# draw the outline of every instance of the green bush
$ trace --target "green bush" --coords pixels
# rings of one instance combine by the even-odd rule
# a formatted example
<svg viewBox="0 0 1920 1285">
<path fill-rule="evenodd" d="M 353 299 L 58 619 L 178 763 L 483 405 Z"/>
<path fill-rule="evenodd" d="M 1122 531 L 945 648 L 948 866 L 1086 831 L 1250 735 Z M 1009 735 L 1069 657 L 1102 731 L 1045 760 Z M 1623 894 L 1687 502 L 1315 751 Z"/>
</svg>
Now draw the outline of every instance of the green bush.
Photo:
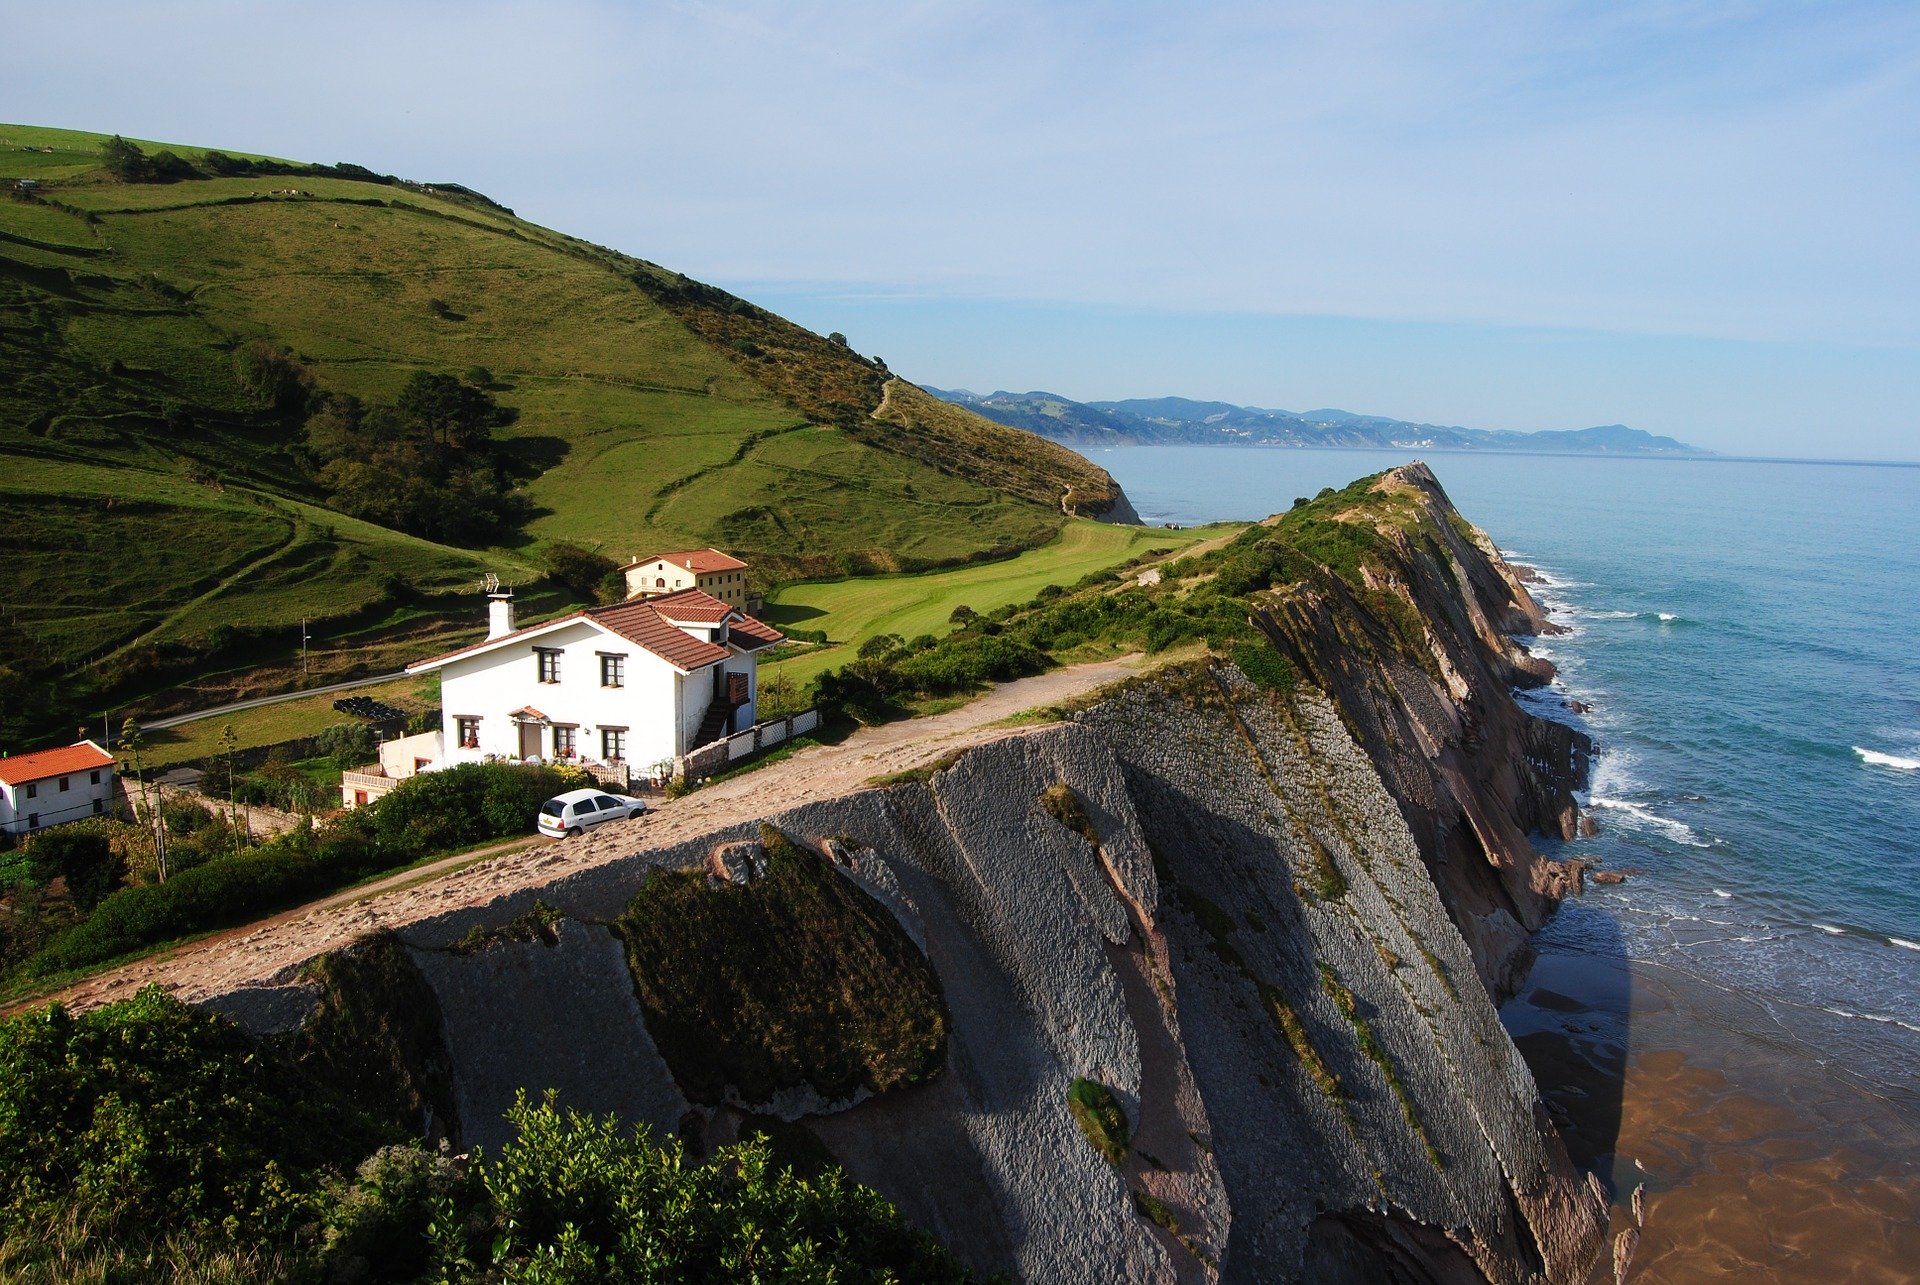
<svg viewBox="0 0 1920 1285">
<path fill-rule="evenodd" d="M 731 1086 L 749 1103 L 766 1102 L 782 1090 L 806 1084 L 831 1101 L 863 1088 L 878 1091 L 933 1076 L 943 1064 L 949 1021 L 938 976 L 887 910 L 817 854 L 799 847 L 772 829 L 763 829 L 766 872 L 750 884 L 709 886 L 705 870 L 655 871 L 613 926 L 623 940 L 648 1029 L 688 1098 L 717 1105 Z"/>
<path fill-rule="evenodd" d="M 1099 1082 L 1077 1077 L 1069 1087 L 1067 1098 L 1071 1115 L 1093 1145 L 1107 1161 L 1116 1167 L 1124 1165 L 1130 1144 L 1130 1132 L 1125 1114 L 1109 1087 Z"/>
<path fill-rule="evenodd" d="M 375 1281 L 455 1283 L 618 1280 L 835 1282 L 965 1281 L 965 1269 L 875 1192 L 850 1182 L 823 1152 L 800 1171 L 775 1163 L 764 1141 L 721 1149 L 707 1165 L 691 1162 L 676 1140 L 658 1148 L 644 1123 L 630 1132 L 615 1119 L 562 1111 L 551 1093 L 537 1106 L 521 1096 L 507 1115 L 517 1134 L 495 1154 L 432 1155 L 370 1121 L 355 1101 L 224 1019 L 198 1013 L 151 986 L 133 999 L 75 1017 L 56 1005 L 0 1022 L 0 1268 L 10 1279 Z"/>
<path fill-rule="evenodd" d="M 69 1219 L 96 1236 L 138 1238 L 182 1229 L 218 1239 L 282 1240 L 311 1217 L 329 1166 L 350 1166 L 382 1140 L 379 1132 L 350 1105 L 278 1058 L 267 1057 L 231 1022 L 193 1011 L 151 986 L 131 1000 L 73 1017 L 57 1004 L 0 1022 L 0 1233 L 12 1240 Z"/>
<path fill-rule="evenodd" d="M 28 969 L 38 975 L 91 966 L 161 942 L 240 923 L 287 908 L 366 877 L 429 855 L 530 831 L 540 802 L 565 788 L 563 778 L 552 769 L 489 763 L 464 765 L 411 777 L 374 805 L 345 814 L 320 831 L 301 829 L 233 856 L 207 862 L 159 884 L 125 888 L 104 899 L 89 918 L 60 934 L 28 962 Z"/>
<path fill-rule="evenodd" d="M 1281 695 L 1291 694 L 1298 685 L 1298 674 L 1293 664 L 1270 644 L 1263 641 L 1248 641 L 1234 645 L 1230 654 L 1235 665 L 1251 680 L 1258 685 Z"/>
</svg>

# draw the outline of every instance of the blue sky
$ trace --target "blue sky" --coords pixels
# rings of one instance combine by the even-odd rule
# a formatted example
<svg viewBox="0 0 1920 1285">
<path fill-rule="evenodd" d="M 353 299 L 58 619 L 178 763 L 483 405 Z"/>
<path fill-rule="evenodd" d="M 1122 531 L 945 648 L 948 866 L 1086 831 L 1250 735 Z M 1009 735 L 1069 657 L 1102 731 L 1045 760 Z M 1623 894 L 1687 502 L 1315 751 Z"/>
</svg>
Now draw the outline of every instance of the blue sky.
<svg viewBox="0 0 1920 1285">
<path fill-rule="evenodd" d="M 1164 5 L 1007 3 L 418 3 L 69 0 L 69 4 L 0 6 L 0 119 L 120 131 L 466 182 L 542 222 L 726 285 L 821 331 L 838 329 L 909 377 L 946 386 L 1044 388 L 1083 398 L 1180 394 L 1296 409 L 1327 406 L 1487 428 L 1561 428 L 1620 421 L 1731 452 L 1920 460 L 1920 5 L 1827 3 L 1385 3 Z"/>
</svg>

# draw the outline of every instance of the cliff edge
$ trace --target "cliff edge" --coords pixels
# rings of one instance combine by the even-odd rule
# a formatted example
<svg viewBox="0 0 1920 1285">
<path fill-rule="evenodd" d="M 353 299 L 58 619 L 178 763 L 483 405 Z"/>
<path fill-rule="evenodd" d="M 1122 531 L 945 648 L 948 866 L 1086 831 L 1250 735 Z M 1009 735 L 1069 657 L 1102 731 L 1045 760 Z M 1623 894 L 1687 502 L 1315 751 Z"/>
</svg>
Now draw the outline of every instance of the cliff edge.
<svg viewBox="0 0 1920 1285">
<path fill-rule="evenodd" d="M 1517 639 L 1556 629 L 1485 535 L 1461 518 L 1426 464 L 1392 470 L 1367 483 L 1371 501 L 1363 510 L 1379 556 L 1359 566 L 1356 577 L 1320 574 L 1260 600 L 1254 621 L 1309 681 L 1327 693 L 1401 808 L 1447 909 L 1473 952 L 1482 979 L 1497 998 L 1517 990 L 1532 959 L 1528 941 L 1564 896 L 1580 892 L 1582 866 L 1541 857 L 1528 837 L 1542 832 L 1572 839 L 1580 820 L 1573 792 L 1586 784 L 1592 742 L 1582 731 L 1530 714 L 1511 698 L 1512 689 L 1544 686 L 1555 674 L 1551 663 L 1529 654 Z"/>
<path fill-rule="evenodd" d="M 1569 1160 L 1491 1000 L 1524 966 L 1526 935 L 1578 881 L 1578 869 L 1542 859 L 1527 832 L 1570 829 L 1585 740 L 1520 712 L 1509 691 L 1549 673 L 1507 635 L 1541 629 L 1545 618 L 1485 539 L 1459 518 L 1424 466 L 1382 474 L 1168 572 L 1167 594 L 1225 591 L 1281 653 L 1250 642 L 1122 682 L 1054 722 L 984 730 L 944 757 L 929 743 L 911 771 L 848 790 L 767 791 L 764 807 L 723 813 L 695 794 L 659 817 L 461 873 L 386 915 L 379 900 L 329 913 L 379 930 L 342 951 L 245 955 L 193 998 L 268 1038 L 311 1040 L 318 1028 L 356 1033 L 334 1062 L 455 1146 L 498 1146 L 515 1093 L 556 1089 L 565 1105 L 649 1123 L 702 1155 L 751 1131 L 770 1135 L 797 1165 L 831 1159 L 979 1268 L 1035 1281 L 1582 1281 L 1605 1244 L 1606 1198 Z"/>
</svg>

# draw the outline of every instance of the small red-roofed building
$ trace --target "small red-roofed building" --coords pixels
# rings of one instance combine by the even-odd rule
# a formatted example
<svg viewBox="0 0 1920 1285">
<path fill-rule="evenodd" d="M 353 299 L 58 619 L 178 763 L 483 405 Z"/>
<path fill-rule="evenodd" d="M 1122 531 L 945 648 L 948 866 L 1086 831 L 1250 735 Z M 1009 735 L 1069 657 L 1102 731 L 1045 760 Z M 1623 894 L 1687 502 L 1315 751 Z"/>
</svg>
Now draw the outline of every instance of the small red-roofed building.
<svg viewBox="0 0 1920 1285">
<path fill-rule="evenodd" d="M 85 740 L 69 746 L 24 754 L 0 756 L 0 831 L 21 835 L 62 823 L 111 812 L 114 798 L 114 758 L 94 741 Z"/>
<path fill-rule="evenodd" d="M 409 674 L 439 672 L 443 715 L 439 766 L 492 759 L 565 761 L 632 766 L 643 772 L 756 723 L 758 653 L 784 640 L 780 632 L 703 590 L 691 589 L 587 609 L 528 628 L 514 629 L 510 597 L 494 594 L 487 640 L 408 666 Z"/>
<path fill-rule="evenodd" d="M 625 578 L 628 599 L 658 597 L 689 589 L 697 589 L 733 607 L 744 610 L 749 606 L 746 576 L 748 564 L 716 549 L 704 549 L 662 553 L 637 558 L 619 569 Z"/>
</svg>

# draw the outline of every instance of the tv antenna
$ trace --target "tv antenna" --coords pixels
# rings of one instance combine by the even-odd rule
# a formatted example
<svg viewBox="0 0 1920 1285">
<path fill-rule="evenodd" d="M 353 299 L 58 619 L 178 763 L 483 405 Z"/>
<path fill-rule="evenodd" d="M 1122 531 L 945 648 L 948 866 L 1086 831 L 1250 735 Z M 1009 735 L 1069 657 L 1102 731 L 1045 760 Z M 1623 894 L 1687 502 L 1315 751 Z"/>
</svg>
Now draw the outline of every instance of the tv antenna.
<svg viewBox="0 0 1920 1285">
<path fill-rule="evenodd" d="M 500 584 L 498 574 L 489 571 L 483 578 L 483 591 L 489 595 L 498 593 Z"/>
</svg>

